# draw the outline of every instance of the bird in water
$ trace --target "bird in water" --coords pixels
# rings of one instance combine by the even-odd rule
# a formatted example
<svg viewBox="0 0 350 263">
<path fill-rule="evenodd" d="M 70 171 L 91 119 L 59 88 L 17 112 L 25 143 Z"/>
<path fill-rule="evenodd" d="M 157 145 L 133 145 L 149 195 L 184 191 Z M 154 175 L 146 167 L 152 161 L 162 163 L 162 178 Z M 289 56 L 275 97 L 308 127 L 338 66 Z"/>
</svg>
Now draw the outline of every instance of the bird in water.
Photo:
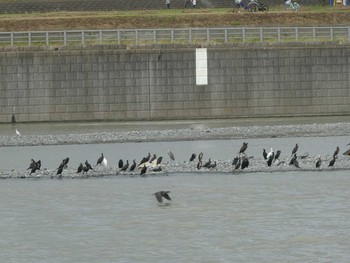
<svg viewBox="0 0 350 263">
<path fill-rule="evenodd" d="M 335 151 L 333 155 L 333 158 L 337 157 L 339 153 L 340 149 L 338 146 L 337 146 Z"/>
<path fill-rule="evenodd" d="M 123 165 L 120 170 L 122 171 L 126 171 L 128 169 L 129 165 L 129 161 L 127 159 L 126 164 Z"/>
<path fill-rule="evenodd" d="M 337 157 L 333 157 L 333 158 L 330 162 L 328 166 L 329 167 L 333 167 L 335 163 Z"/>
<path fill-rule="evenodd" d="M 247 142 L 243 142 L 243 144 L 241 148 L 240 149 L 239 154 L 244 153 L 246 150 L 248 146 L 248 143 Z"/>
<path fill-rule="evenodd" d="M 170 191 L 159 191 L 153 194 L 153 196 L 154 194 L 156 198 L 159 203 L 162 203 L 163 202 L 163 198 L 167 199 L 167 200 L 171 201 L 171 199 L 169 195 Z"/>
<path fill-rule="evenodd" d="M 175 159 L 174 155 L 169 149 L 167 152 L 168 156 L 169 154 L 170 159 L 174 161 Z"/>
<path fill-rule="evenodd" d="M 291 157 L 292 156 L 297 152 L 299 146 L 300 145 L 296 144 L 292 151 Z"/>
<path fill-rule="evenodd" d="M 136 161 L 134 158 L 133 163 L 130 168 L 129 171 L 134 171 L 136 167 Z"/>
<path fill-rule="evenodd" d="M 17 136 L 21 136 L 21 134 L 17 129 L 16 127 L 15 132 Z"/>
<path fill-rule="evenodd" d="M 319 157 L 316 162 L 316 168 L 320 168 L 320 167 L 322 163 L 322 159 Z"/>
<path fill-rule="evenodd" d="M 194 153 L 192 153 L 192 154 L 189 161 L 191 162 L 196 158 L 196 154 Z"/>
</svg>

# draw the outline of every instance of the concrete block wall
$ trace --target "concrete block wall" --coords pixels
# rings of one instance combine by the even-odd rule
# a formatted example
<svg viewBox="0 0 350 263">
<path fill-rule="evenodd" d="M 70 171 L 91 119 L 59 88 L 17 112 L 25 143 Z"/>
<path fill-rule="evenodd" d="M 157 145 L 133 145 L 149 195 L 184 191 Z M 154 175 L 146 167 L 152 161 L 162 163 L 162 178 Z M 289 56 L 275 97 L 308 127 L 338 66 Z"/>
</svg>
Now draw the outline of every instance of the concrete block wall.
<svg viewBox="0 0 350 263">
<path fill-rule="evenodd" d="M 195 46 L 156 46 L 150 49 L 126 48 L 122 46 L 101 46 L 78 48 L 64 48 L 56 50 L 40 48 L 32 48 L 12 50 L 4 49 L 0 50 L 0 122 L 10 122 L 13 112 L 18 122 L 62 121 L 131 120 L 152 120 L 208 118 L 225 118 L 316 115 L 349 115 L 350 96 L 349 92 L 350 78 L 350 46 L 332 46 L 257 46 L 253 47 L 235 46 L 223 46 L 207 47 L 208 65 L 208 85 L 200 86 L 196 84 Z"/>
</svg>

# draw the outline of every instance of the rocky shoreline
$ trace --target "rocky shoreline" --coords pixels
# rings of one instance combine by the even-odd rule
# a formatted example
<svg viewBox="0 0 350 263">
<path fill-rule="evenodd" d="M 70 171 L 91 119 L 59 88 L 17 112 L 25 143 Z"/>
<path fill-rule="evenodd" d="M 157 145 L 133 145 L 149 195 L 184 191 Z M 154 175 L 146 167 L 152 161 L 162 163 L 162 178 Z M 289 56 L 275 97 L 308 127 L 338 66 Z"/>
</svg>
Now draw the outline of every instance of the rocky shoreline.
<svg viewBox="0 0 350 263">
<path fill-rule="evenodd" d="M 152 142 L 171 141 L 204 140 L 237 139 L 262 138 L 294 137 L 331 136 L 345 136 L 350 135 L 350 123 L 344 122 L 342 123 L 310 124 L 276 125 L 242 126 L 236 127 L 214 128 L 205 127 L 197 128 L 142 130 L 118 131 L 83 133 L 48 135 L 42 135 L 0 136 L 0 143 L 1 147 L 10 146 L 58 145 L 71 144 L 117 143 L 128 142 Z M 308 156 L 299 160 L 300 168 L 294 166 L 289 164 L 290 158 L 281 159 L 273 163 L 269 168 L 263 158 L 251 158 L 249 167 L 245 169 L 235 169 L 232 164 L 232 160 L 217 160 L 215 168 L 197 168 L 197 159 L 193 162 L 179 162 L 173 161 L 167 162 L 163 162 L 157 167 L 148 167 L 147 172 L 144 176 L 157 176 L 184 173 L 201 173 L 205 174 L 210 173 L 230 173 L 234 174 L 264 172 L 322 171 L 327 171 L 350 170 L 349 156 L 345 156 L 340 153 L 337 159 L 337 165 L 333 167 L 327 167 L 332 156 Z M 140 170 L 122 172 L 117 166 L 113 166 L 103 167 L 101 166 L 89 171 L 85 174 L 77 174 L 76 169 L 71 167 L 58 176 L 56 174 L 56 170 L 43 169 L 32 174 L 28 170 L 24 171 L 13 170 L 9 171 L 0 171 L 0 178 L 83 178 L 109 176 L 117 176 L 140 177 Z M 324 164 L 319 168 L 315 168 L 315 160 L 320 157 Z"/>
<path fill-rule="evenodd" d="M 50 145 L 81 144 L 108 143 L 137 142 L 177 141 L 200 140 L 240 139 L 259 138 L 290 137 L 298 137 L 303 136 L 307 137 L 318 136 L 343 136 L 350 135 L 350 122 L 341 122 L 343 123 L 309 124 L 277 125 L 242 126 L 236 127 L 212 128 L 205 127 L 201 128 L 164 129 L 152 130 L 140 130 L 99 132 L 66 134 L 58 134 L 50 135 L 46 134 L 40 135 L 22 135 L 0 136 L 0 147 L 9 146 L 27 146 Z"/>
</svg>

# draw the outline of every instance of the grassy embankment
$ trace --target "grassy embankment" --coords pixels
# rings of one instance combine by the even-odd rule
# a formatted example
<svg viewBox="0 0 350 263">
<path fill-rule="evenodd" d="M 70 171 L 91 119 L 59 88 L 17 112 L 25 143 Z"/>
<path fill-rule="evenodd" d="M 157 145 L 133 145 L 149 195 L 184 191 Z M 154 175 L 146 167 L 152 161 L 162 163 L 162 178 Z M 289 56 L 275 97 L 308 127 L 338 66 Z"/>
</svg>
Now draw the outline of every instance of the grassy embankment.
<svg viewBox="0 0 350 263">
<path fill-rule="evenodd" d="M 160 10 L 114 11 L 86 12 L 62 12 L 19 14 L 0 14 L 0 32 L 21 31 L 58 30 L 83 29 L 112 29 L 135 28 L 176 28 L 199 27 L 219 27 L 242 26 L 276 26 L 325 25 L 350 25 L 350 8 L 331 8 L 327 6 L 308 6 L 302 7 L 301 11 L 297 13 L 285 10 L 282 6 L 275 6 L 270 8 L 270 12 L 264 13 L 260 12 L 254 13 L 245 12 L 235 13 L 230 8 L 218 9 L 208 9 L 186 10 L 182 9 Z M 9 0 L 0 0 L 3 2 Z"/>
</svg>

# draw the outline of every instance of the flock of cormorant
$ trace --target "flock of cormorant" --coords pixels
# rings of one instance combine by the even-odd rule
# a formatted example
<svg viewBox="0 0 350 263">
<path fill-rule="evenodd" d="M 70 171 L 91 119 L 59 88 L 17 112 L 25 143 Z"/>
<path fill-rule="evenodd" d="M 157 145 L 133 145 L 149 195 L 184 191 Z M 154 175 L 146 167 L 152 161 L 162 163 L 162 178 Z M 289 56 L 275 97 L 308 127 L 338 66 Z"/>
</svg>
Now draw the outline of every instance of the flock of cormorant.
<svg viewBox="0 0 350 263">
<path fill-rule="evenodd" d="M 153 173 L 162 172 L 168 163 L 162 163 L 163 157 L 159 157 L 155 154 L 148 153 L 148 155 L 142 158 L 138 164 L 135 158 L 131 164 L 130 164 L 128 159 L 125 163 L 122 159 L 119 160 L 116 174 L 130 173 L 145 176 L 148 171 Z M 299 147 L 298 142 L 292 150 L 289 162 L 287 164 L 285 159 L 280 161 L 281 151 L 279 150 L 275 152 L 272 147 L 268 153 L 264 148 L 262 153 L 263 159 L 268 167 L 273 165 L 276 166 L 283 164 L 295 167 L 300 169 L 299 161 L 308 157 L 308 155 L 297 155 Z M 243 170 L 249 167 L 251 159 L 255 157 L 245 155 L 248 147 L 248 143 L 243 141 L 243 144 L 238 152 L 237 156 L 233 158 L 232 164 L 233 168 L 233 171 L 239 170 Z M 98 171 L 94 170 L 99 166 L 107 168 L 107 160 L 103 153 L 98 159 L 94 167 L 86 160 L 84 164 L 80 163 L 76 171 L 76 174 L 88 176 L 90 170 L 94 171 L 98 173 L 102 173 L 101 169 Z M 203 161 L 203 152 L 198 153 L 200 154 L 192 153 L 187 164 L 193 163 L 197 159 L 196 169 L 199 170 L 203 169 L 212 170 L 217 167 L 218 163 L 217 161 L 210 158 L 206 161 Z M 68 165 L 70 159 L 67 157 L 60 163 L 57 169 L 55 169 L 55 174 L 51 174 L 51 177 L 61 178 Z M 36 161 L 31 158 L 31 162 L 27 170 L 30 170 L 29 175 L 37 173 L 41 168 L 41 160 Z M 337 146 L 332 156 L 332 160 L 328 163 L 328 167 L 334 166 L 340 150 Z M 320 169 L 322 162 L 321 156 L 315 160 L 315 167 Z M 174 153 L 169 150 L 167 153 L 171 161 L 175 161 Z M 348 155 L 348 151 L 343 154 Z"/>
</svg>

